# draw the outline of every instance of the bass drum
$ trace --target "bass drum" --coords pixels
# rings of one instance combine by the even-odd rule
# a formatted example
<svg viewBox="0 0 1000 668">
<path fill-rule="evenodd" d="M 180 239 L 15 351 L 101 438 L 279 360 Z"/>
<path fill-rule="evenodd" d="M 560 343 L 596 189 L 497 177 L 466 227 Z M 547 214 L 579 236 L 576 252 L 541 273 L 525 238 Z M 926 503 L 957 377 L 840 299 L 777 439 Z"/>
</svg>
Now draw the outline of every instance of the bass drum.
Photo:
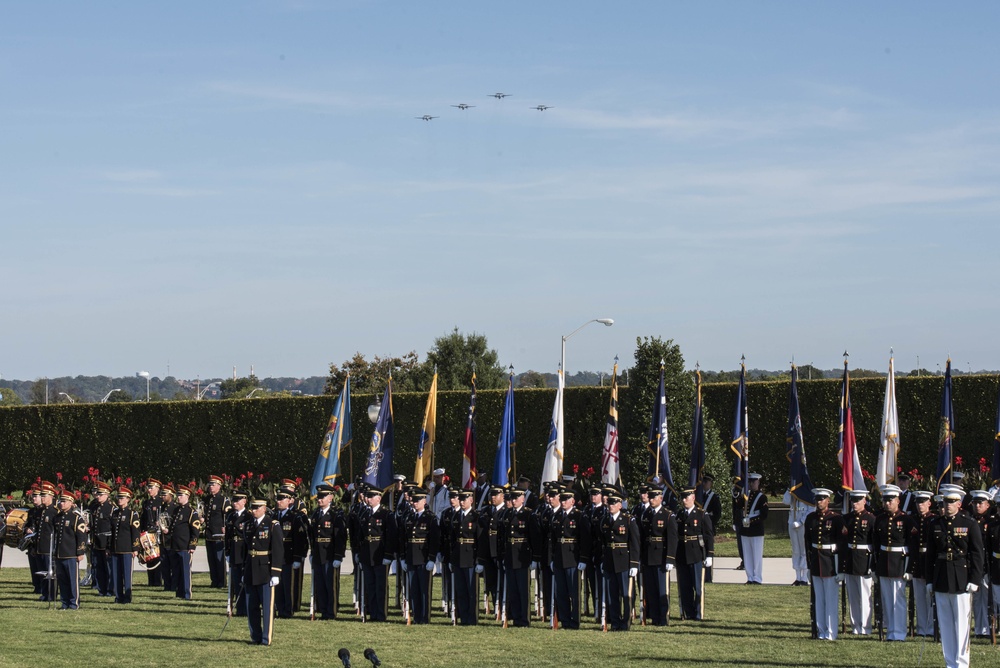
<svg viewBox="0 0 1000 668">
<path fill-rule="evenodd" d="M 19 508 L 10 510 L 6 516 L 4 531 L 4 544 L 13 547 L 18 547 L 24 536 L 24 528 L 28 518 L 28 509 Z"/>
<path fill-rule="evenodd" d="M 145 532 L 141 532 L 139 538 L 138 561 L 149 570 L 153 570 L 160 566 L 161 562 L 160 550 L 155 533 Z"/>
</svg>

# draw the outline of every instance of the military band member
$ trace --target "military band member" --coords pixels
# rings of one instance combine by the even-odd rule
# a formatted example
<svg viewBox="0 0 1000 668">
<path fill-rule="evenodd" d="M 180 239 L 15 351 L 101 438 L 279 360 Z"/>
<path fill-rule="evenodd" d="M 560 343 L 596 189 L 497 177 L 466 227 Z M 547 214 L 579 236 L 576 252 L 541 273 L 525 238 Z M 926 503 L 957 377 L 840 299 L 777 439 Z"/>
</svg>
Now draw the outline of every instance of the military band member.
<svg viewBox="0 0 1000 668">
<path fill-rule="evenodd" d="M 82 514 L 75 505 L 75 498 L 71 492 L 62 492 L 59 497 L 59 510 L 54 520 L 55 560 L 55 570 L 61 604 L 60 609 L 77 610 L 80 603 L 79 580 L 79 565 L 85 554 L 87 535 L 87 527 Z"/>
<path fill-rule="evenodd" d="M 140 517 L 140 530 L 158 536 L 160 532 L 159 521 L 162 500 L 160 496 L 161 482 L 154 478 L 149 478 L 146 482 L 146 490 L 147 498 L 143 500 L 139 511 Z M 163 585 L 162 573 L 164 560 L 161 558 L 161 567 L 147 570 L 147 582 L 149 586 L 159 587 Z"/>
<path fill-rule="evenodd" d="M 631 613 L 631 594 L 638 571 L 639 561 L 639 532 L 637 524 L 630 514 L 622 510 L 623 496 L 620 491 L 616 490 L 607 495 L 608 514 L 602 522 L 600 528 L 602 559 L 602 572 L 604 580 L 604 593 L 608 628 L 612 631 L 624 631 L 628 629 Z"/>
<path fill-rule="evenodd" d="M 677 511 L 677 530 L 676 565 L 678 577 L 678 588 L 682 610 L 682 618 L 692 620 L 702 620 L 703 597 L 704 593 L 703 588 L 702 569 L 711 567 L 714 557 L 714 534 L 711 519 L 706 512 L 696 507 L 693 487 L 680 491 L 681 508 Z"/>
<path fill-rule="evenodd" d="M 35 539 L 28 543 L 28 562 L 34 594 L 45 595 L 46 588 L 41 573 L 44 569 L 37 553 L 37 543 L 44 510 L 42 503 L 41 490 L 39 484 L 33 483 L 30 490 L 30 497 L 32 505 L 29 509 L 24 529 L 26 536 L 34 535 Z"/>
<path fill-rule="evenodd" d="M 34 532 L 37 537 L 34 544 L 34 548 L 39 576 L 39 589 L 41 594 L 40 601 L 54 601 L 56 592 L 54 576 L 55 572 L 55 565 L 51 559 L 55 543 L 55 521 L 59 510 L 53 505 L 56 491 L 55 487 L 51 482 L 43 481 L 40 486 L 40 503 Z"/>
<path fill-rule="evenodd" d="M 872 547 L 875 516 L 866 510 L 867 492 L 863 490 L 855 490 L 848 492 L 852 508 L 843 518 L 843 523 L 838 550 L 841 571 L 845 576 L 849 605 L 851 632 L 855 635 L 870 635 L 872 630 L 872 608 L 871 603 L 872 581 Z"/>
<path fill-rule="evenodd" d="M 134 557 L 138 555 L 140 528 L 141 523 L 138 513 L 130 507 L 132 492 L 129 488 L 123 486 L 118 489 L 116 496 L 116 505 L 111 517 L 110 561 L 111 575 L 111 587 L 116 603 L 127 604 L 132 602 L 132 584 Z"/>
<path fill-rule="evenodd" d="M 946 667 L 969 666 L 971 594 L 976 592 L 982 579 L 984 564 L 984 549 L 980 528 L 976 521 L 960 511 L 963 495 L 961 488 L 940 486 L 944 502 L 944 515 L 931 521 L 925 575 L 928 590 L 934 591 L 943 654 Z"/>
<path fill-rule="evenodd" d="M 284 560 L 284 542 L 280 522 L 268 513 L 266 499 L 254 499 L 251 504 L 251 517 L 242 524 L 242 533 L 248 558 L 244 573 L 244 585 L 247 596 L 247 610 L 250 644 L 271 645 L 274 615 L 274 591 L 280 580 L 280 575 Z"/>
<path fill-rule="evenodd" d="M 315 608 L 321 619 L 333 619 L 337 618 L 339 585 L 339 571 L 346 552 L 347 530 L 344 514 L 340 509 L 333 506 L 334 488 L 327 484 L 319 484 L 317 488 L 317 509 L 313 512 L 309 526 L 309 534 L 311 550 L 311 563 L 315 601 Z"/>
<path fill-rule="evenodd" d="M 191 507 L 189 502 L 193 491 L 185 485 L 178 485 L 177 494 L 177 505 L 170 516 L 169 529 L 165 534 L 165 541 L 169 544 L 172 564 L 171 575 L 177 598 L 192 599 L 192 586 L 191 582 L 193 557 L 202 528 L 202 522 L 197 510 Z"/>
<path fill-rule="evenodd" d="M 925 576 L 930 522 L 935 516 L 931 510 L 931 491 L 917 491 L 912 493 L 911 500 L 913 511 L 908 544 L 910 561 L 909 570 L 913 579 L 911 593 L 914 598 L 915 620 L 915 634 L 919 636 L 934 637 L 934 621 L 931 601 L 933 594 L 927 592 Z"/>
<path fill-rule="evenodd" d="M 370 510 L 365 515 L 361 516 L 355 542 L 352 536 L 352 550 L 357 554 L 362 578 L 362 587 L 358 597 L 363 599 L 363 613 L 368 620 L 377 622 L 386 621 L 388 566 L 394 561 L 396 546 L 396 529 L 392 514 L 389 509 L 381 504 L 382 498 L 381 490 L 372 488 L 364 494 Z"/>
<path fill-rule="evenodd" d="M 176 498 L 176 490 L 172 482 L 168 482 L 160 491 L 160 513 L 166 517 L 167 529 L 160 527 L 159 532 L 161 543 L 161 566 L 159 570 L 161 574 L 164 591 L 177 592 L 177 582 L 174 577 L 174 552 L 168 529 L 178 505 Z"/>
<path fill-rule="evenodd" d="M 224 557 L 225 549 L 225 524 L 226 516 L 231 508 L 231 502 L 222 492 L 222 477 L 210 474 L 207 486 L 206 493 L 203 498 L 203 522 L 205 530 L 205 542 L 206 554 L 210 576 L 210 587 L 222 589 L 226 588 L 226 566 Z"/>
<path fill-rule="evenodd" d="M 244 523 L 250 520 L 251 516 L 246 507 L 248 500 L 248 493 L 237 490 L 232 493 L 231 502 L 231 508 L 226 518 L 225 537 L 225 556 L 228 564 L 230 589 L 229 594 L 230 601 L 228 609 L 236 616 L 243 617 L 247 615 L 247 608 L 244 581 L 245 569 L 249 559 L 246 543 L 242 528 Z"/>
<path fill-rule="evenodd" d="M 453 517 L 450 530 L 451 542 L 451 551 L 450 564 L 454 577 L 454 598 L 458 623 L 462 625 L 476 625 L 478 621 L 478 575 L 484 572 L 484 566 L 481 561 L 487 559 L 488 549 L 482 536 L 483 532 L 477 513 L 472 507 L 474 503 L 474 491 L 463 488 L 458 495 L 460 509 Z"/>
<path fill-rule="evenodd" d="M 825 488 L 816 488 L 812 490 L 816 505 L 815 510 L 807 516 L 804 525 L 805 531 L 804 536 L 807 561 L 814 597 L 814 616 L 818 640 L 837 640 L 838 626 L 838 545 L 842 536 L 842 519 L 839 513 L 829 507 L 833 492 Z"/>
<path fill-rule="evenodd" d="M 712 523 L 712 527 L 713 537 L 716 533 L 720 524 L 722 513 L 722 506 L 720 497 L 713 488 L 714 484 L 714 477 L 709 473 L 704 473 L 702 477 L 702 481 L 696 492 L 696 504 L 707 513 Z M 710 584 L 713 580 L 713 567 L 705 567 L 705 582 Z"/>
<path fill-rule="evenodd" d="M 762 585 L 764 530 L 765 523 L 768 513 L 768 505 L 766 496 L 760 490 L 761 475 L 757 473 L 750 473 L 746 499 L 741 495 L 737 502 L 741 512 L 742 526 L 740 534 L 741 538 L 743 563 L 745 568 L 748 584 Z"/>
<path fill-rule="evenodd" d="M 973 617 L 971 634 L 978 638 L 987 638 L 991 635 L 989 608 L 990 588 L 988 568 L 984 568 L 981 580 L 976 582 L 979 586 L 979 590 L 972 594 L 971 601 Z M 988 524 L 993 517 L 993 511 L 989 492 L 985 490 L 972 490 L 971 495 L 971 516 L 979 525 L 981 533 L 986 536 Z"/>
<path fill-rule="evenodd" d="M 905 641 L 907 632 L 907 603 L 905 587 L 907 582 L 912 576 L 907 571 L 909 551 L 907 545 L 910 529 L 909 516 L 899 509 L 899 499 L 901 491 L 897 485 L 885 485 L 880 489 L 885 510 L 876 517 L 872 536 L 875 576 L 879 578 L 879 584 L 883 625 L 886 630 L 886 636 L 888 641 Z"/>
<path fill-rule="evenodd" d="M 274 591 L 276 614 L 277 618 L 290 618 L 293 614 L 295 593 L 298 589 L 298 581 L 302 579 L 304 561 L 307 554 L 309 541 L 308 534 L 308 522 L 305 516 L 294 508 L 296 499 L 292 493 L 285 488 L 280 488 L 275 497 L 277 509 L 275 517 L 281 525 L 284 547 L 284 557 L 280 582 Z"/>
<path fill-rule="evenodd" d="M 409 493 L 412 510 L 407 516 L 401 532 L 401 545 L 400 554 L 401 566 L 406 574 L 409 599 L 409 610 L 413 623 L 420 624 L 429 623 L 430 609 L 430 584 L 435 568 L 435 561 L 440 542 L 440 527 L 436 516 L 426 509 L 427 492 L 421 488 L 415 488 Z"/>
<path fill-rule="evenodd" d="M 669 608 L 668 575 L 675 567 L 675 560 L 678 549 L 678 518 L 663 505 L 663 493 L 660 488 L 654 487 L 647 490 L 649 508 L 641 515 L 640 526 L 641 556 L 644 615 L 650 624 L 657 626 L 666 626 L 668 622 Z M 690 501 L 693 505 L 693 494 Z"/>
<path fill-rule="evenodd" d="M 94 497 L 88 508 L 90 515 L 90 521 L 88 529 L 90 547 L 87 560 L 91 560 L 92 586 L 97 589 L 100 596 L 115 596 L 110 586 L 111 574 L 110 554 L 111 532 L 111 516 L 115 506 L 109 501 L 111 488 L 109 484 L 102 481 L 97 481 L 93 489 Z"/>
</svg>

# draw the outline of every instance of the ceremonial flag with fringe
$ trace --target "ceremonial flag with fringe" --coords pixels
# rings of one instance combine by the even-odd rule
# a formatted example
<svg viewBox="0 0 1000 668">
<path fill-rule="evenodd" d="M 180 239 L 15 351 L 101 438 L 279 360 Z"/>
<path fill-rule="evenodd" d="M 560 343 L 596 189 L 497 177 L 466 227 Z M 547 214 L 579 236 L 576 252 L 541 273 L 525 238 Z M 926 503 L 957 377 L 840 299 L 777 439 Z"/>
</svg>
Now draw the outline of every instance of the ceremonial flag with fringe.
<svg viewBox="0 0 1000 668">
<path fill-rule="evenodd" d="M 344 477 L 340 472 L 340 453 L 350 447 L 352 442 L 352 431 L 350 415 L 350 376 L 348 372 L 342 391 L 336 401 L 330 417 L 313 473 L 311 487 L 311 494 L 314 498 L 317 493 L 317 486 L 321 484 L 334 484 L 337 477 Z"/>
</svg>

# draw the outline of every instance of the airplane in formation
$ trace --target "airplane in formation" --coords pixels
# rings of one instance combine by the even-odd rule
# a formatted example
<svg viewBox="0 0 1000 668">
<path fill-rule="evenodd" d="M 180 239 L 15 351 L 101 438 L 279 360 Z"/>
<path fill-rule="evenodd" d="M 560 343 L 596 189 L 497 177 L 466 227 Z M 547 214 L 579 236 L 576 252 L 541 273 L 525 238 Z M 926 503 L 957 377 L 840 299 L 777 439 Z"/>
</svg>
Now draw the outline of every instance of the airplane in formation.
<svg viewBox="0 0 1000 668">
<path fill-rule="evenodd" d="M 539 105 L 530 108 L 540 111 L 544 111 L 553 107 L 545 105 L 544 105 Z"/>
<path fill-rule="evenodd" d="M 475 105 L 471 105 L 463 103 L 455 105 L 449 105 L 451 106 L 459 109 L 464 111 L 465 110 L 475 107 Z"/>
<path fill-rule="evenodd" d="M 414 117 L 416 119 L 425 121 L 429 121 L 433 119 L 440 118 L 437 116 L 432 116 L 426 114 L 422 116 Z"/>
<path fill-rule="evenodd" d="M 503 92 L 500 92 L 489 95 L 489 96 L 501 100 L 506 97 L 511 95 L 510 94 L 502 93 Z"/>
</svg>

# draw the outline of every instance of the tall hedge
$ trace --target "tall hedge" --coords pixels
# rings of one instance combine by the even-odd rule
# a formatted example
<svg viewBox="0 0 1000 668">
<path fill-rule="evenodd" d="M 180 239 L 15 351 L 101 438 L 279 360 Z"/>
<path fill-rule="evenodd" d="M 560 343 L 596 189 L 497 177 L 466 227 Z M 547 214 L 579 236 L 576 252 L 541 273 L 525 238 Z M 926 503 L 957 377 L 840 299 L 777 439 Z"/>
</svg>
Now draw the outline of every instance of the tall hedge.
<svg viewBox="0 0 1000 668">
<path fill-rule="evenodd" d="M 317 397 L 214 401 L 0 407 L 0 492 L 6 493 L 41 477 L 80 476 L 92 465 L 107 473 L 178 480 L 205 478 L 210 472 L 264 472 L 272 476 L 310 476 L 335 397 Z M 751 465 L 764 474 L 771 489 L 779 492 L 787 479 L 785 452 L 788 381 L 749 383 Z M 897 379 L 903 467 L 933 474 L 939 423 L 941 376 Z M 798 383 L 809 467 L 815 483 L 831 486 L 840 480 L 836 452 L 840 381 L 815 380 Z M 999 380 L 992 376 L 955 377 L 953 393 L 956 416 L 956 453 L 970 463 L 992 456 Z M 599 467 L 609 399 L 609 388 L 567 388 L 565 398 L 567 471 L 574 465 Z M 515 391 L 517 471 L 538 480 L 548 438 L 555 390 L 525 389 Z M 876 463 L 884 387 L 883 379 L 852 380 L 852 403 L 862 466 L 873 471 Z M 447 467 L 457 480 L 469 398 L 468 392 L 439 393 L 436 465 Z M 393 399 L 396 424 L 395 471 L 412 476 L 426 394 L 398 394 Z M 477 435 L 480 471 L 491 473 L 503 402 L 504 391 L 479 391 L 477 402 Z M 720 441 L 713 446 L 726 449 L 735 399 L 736 384 L 705 384 L 703 392 L 707 413 L 715 418 Z M 353 396 L 354 473 L 361 472 L 372 429 L 365 410 L 373 396 Z M 641 416 L 628 416 L 627 387 L 620 388 L 621 425 L 647 425 L 649 407 L 636 407 Z M 671 424 L 672 442 L 687 442 L 690 424 Z M 645 471 L 625 471 L 625 479 L 630 484 Z M 674 472 L 687 471 L 687 461 L 673 460 Z M 349 469 L 346 452 L 342 470 Z"/>
</svg>

